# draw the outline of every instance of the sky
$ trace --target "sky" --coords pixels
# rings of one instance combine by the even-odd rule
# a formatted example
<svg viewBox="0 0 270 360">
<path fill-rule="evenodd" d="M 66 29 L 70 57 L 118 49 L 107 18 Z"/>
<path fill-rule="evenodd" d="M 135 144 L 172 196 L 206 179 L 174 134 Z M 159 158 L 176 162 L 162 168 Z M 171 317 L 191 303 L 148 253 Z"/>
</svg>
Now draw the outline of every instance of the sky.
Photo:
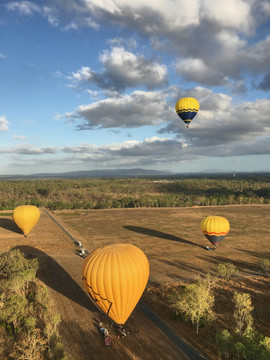
<svg viewBox="0 0 270 360">
<path fill-rule="evenodd" d="M 83 170 L 137 168 L 172 171 L 178 173 L 212 171 L 270 171 L 270 0 L 46 0 L 24 1 L 0 0 L 0 175 L 46 173 L 57 173 Z M 188 128 L 175 112 L 175 102 L 182 97 L 194 97 L 200 102 L 200 110 Z"/>
</svg>

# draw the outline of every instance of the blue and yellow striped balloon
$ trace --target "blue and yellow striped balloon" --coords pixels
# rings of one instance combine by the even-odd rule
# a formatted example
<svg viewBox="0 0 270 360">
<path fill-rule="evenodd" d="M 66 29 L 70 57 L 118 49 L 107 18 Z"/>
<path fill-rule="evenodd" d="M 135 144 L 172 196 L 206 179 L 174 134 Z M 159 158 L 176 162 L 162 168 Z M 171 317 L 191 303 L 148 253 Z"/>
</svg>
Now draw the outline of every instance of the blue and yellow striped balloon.
<svg viewBox="0 0 270 360">
<path fill-rule="evenodd" d="M 189 125 L 192 120 L 196 115 L 198 113 L 199 107 L 199 102 L 194 98 L 190 97 L 186 97 L 178 100 L 175 106 L 175 109 L 179 117 L 186 123 L 187 127 L 189 127 Z"/>
</svg>

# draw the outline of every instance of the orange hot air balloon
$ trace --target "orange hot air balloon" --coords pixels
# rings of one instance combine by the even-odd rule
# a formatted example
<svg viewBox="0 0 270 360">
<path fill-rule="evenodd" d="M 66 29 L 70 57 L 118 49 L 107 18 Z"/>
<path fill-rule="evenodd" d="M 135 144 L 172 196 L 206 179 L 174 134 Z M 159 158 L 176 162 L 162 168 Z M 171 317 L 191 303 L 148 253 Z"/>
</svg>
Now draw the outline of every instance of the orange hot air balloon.
<svg viewBox="0 0 270 360">
<path fill-rule="evenodd" d="M 22 231 L 25 237 L 31 231 L 38 221 L 40 217 L 40 211 L 36 206 L 30 205 L 23 205 L 15 208 L 13 212 L 13 220 L 16 224 Z"/>
<path fill-rule="evenodd" d="M 95 250 L 85 258 L 83 269 L 83 281 L 88 293 L 98 306 L 104 312 L 119 325 L 124 325 L 134 309 L 140 298 L 147 284 L 149 276 L 149 265 L 148 260 L 144 253 L 136 246 L 130 244 L 118 243 L 120 244 L 109 245 Z"/>
</svg>

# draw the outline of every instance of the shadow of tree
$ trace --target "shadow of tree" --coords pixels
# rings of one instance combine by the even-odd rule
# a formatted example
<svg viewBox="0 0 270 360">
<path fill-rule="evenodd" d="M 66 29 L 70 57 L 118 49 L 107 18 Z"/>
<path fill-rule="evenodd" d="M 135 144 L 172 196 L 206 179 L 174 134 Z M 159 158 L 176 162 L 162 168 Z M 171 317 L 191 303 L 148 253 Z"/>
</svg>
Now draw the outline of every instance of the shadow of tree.
<svg viewBox="0 0 270 360">
<path fill-rule="evenodd" d="M 38 258 L 40 266 L 37 274 L 37 278 L 41 280 L 45 285 L 49 287 L 71 300 L 85 308 L 94 312 L 98 312 L 98 310 L 92 302 L 88 296 L 83 290 L 62 267 L 55 260 L 45 253 L 40 250 L 30 246 L 25 245 L 21 245 L 13 248 L 14 249 L 18 249 L 25 254 L 26 258 Z"/>
<path fill-rule="evenodd" d="M 5 229 L 16 233 L 23 234 L 22 230 L 17 226 L 13 220 L 5 218 L 1 218 L 3 219 L 0 219 L 0 227 L 4 228 Z"/>
<path fill-rule="evenodd" d="M 230 263 L 236 266 L 238 270 L 248 274 L 252 274 L 259 275 L 259 268 L 258 264 L 251 263 L 247 261 L 242 260 L 238 260 L 217 255 L 215 258 L 210 257 L 206 256 L 198 256 L 198 258 L 211 263 L 217 266 L 220 263 L 226 263 L 226 264 Z"/>
<path fill-rule="evenodd" d="M 269 251 L 263 252 L 265 251 L 256 251 L 245 249 L 240 248 L 236 248 L 237 251 L 245 253 L 253 257 L 260 259 L 266 258 L 270 258 L 270 253 Z"/>
<path fill-rule="evenodd" d="M 190 265 L 186 263 L 179 261 L 174 262 L 166 260 L 161 258 L 159 261 L 167 265 L 178 268 L 182 270 L 185 270 L 194 273 L 203 273 L 203 270 L 200 268 L 194 265 Z"/>
<path fill-rule="evenodd" d="M 202 247 L 203 246 L 199 245 L 198 244 L 188 240 L 184 239 L 180 237 L 175 236 L 171 234 L 166 233 L 152 229 L 137 226 L 133 226 L 127 225 L 122 227 L 130 231 L 132 231 L 146 235 L 153 237 L 156 237 L 169 240 L 178 242 Z"/>
</svg>

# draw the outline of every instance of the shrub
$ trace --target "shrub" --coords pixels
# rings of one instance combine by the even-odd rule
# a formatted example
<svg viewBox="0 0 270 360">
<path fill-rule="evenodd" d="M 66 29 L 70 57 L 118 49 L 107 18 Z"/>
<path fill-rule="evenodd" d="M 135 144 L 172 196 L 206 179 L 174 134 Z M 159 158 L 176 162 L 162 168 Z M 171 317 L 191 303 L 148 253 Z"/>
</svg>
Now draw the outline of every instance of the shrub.
<svg viewBox="0 0 270 360">
<path fill-rule="evenodd" d="M 224 279 L 229 280 L 232 276 L 238 272 L 238 270 L 235 265 L 234 265 L 230 263 L 221 263 L 217 265 L 218 271 L 218 272 L 222 278 L 226 278 Z"/>
<path fill-rule="evenodd" d="M 265 259 L 261 259 L 260 262 L 260 267 L 262 271 L 266 274 L 268 274 L 270 271 L 270 259 L 269 259 L 263 258 Z"/>
</svg>

